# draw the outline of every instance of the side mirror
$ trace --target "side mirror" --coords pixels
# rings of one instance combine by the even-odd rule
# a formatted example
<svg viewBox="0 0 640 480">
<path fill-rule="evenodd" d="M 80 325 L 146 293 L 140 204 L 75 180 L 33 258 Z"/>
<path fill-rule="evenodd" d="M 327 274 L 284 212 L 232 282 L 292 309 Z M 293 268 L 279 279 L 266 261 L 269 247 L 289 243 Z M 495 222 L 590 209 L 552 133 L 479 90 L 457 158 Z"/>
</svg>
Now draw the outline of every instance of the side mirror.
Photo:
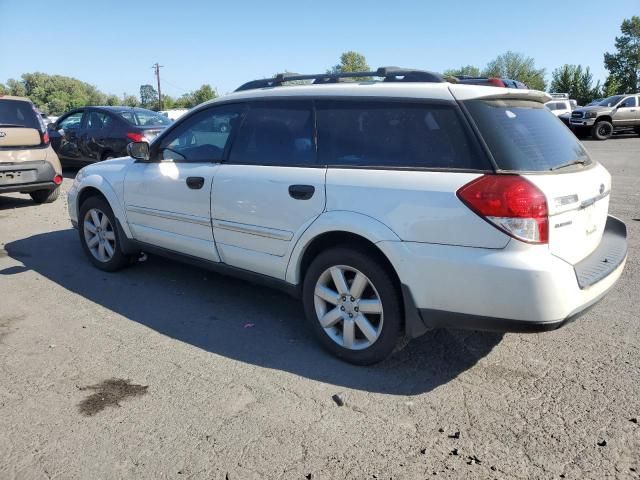
<svg viewBox="0 0 640 480">
<path fill-rule="evenodd" d="M 149 162 L 150 158 L 149 144 L 146 142 L 132 142 L 127 145 L 127 151 L 128 155 L 137 160 L 144 162 Z"/>
</svg>

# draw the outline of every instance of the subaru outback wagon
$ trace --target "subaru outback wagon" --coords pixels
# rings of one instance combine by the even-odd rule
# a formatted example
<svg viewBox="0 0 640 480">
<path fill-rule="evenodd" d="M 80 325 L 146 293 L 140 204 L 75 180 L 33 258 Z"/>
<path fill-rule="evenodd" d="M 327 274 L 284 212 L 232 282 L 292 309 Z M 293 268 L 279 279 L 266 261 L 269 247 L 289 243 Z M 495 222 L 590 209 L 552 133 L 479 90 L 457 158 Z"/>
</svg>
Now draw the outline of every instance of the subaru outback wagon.
<svg viewBox="0 0 640 480">
<path fill-rule="evenodd" d="M 274 285 L 300 296 L 310 325 L 324 347 L 340 358 L 360 365 L 384 360 L 404 337 L 415 337 L 437 327 L 523 332 L 553 330 L 571 321 L 606 294 L 623 272 L 627 249 L 625 223 L 607 214 L 612 179 L 604 167 L 591 159 L 579 141 L 543 105 L 551 97 L 537 91 L 449 83 L 436 73 L 382 67 L 374 72 L 288 76 L 249 82 L 232 94 L 198 106 L 152 141 L 130 144 L 129 156 L 80 169 L 68 197 L 69 212 L 90 262 L 107 272 L 120 269 L 141 251 L 178 257 L 223 272 Z M 362 81 L 341 82 L 346 75 Z"/>
</svg>

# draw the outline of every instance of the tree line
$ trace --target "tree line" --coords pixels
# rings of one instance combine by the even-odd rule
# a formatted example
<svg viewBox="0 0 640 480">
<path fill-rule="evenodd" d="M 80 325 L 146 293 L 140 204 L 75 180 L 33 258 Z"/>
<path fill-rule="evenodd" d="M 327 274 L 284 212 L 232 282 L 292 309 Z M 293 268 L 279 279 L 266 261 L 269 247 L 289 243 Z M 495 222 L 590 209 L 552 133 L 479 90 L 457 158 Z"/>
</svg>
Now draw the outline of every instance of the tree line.
<svg viewBox="0 0 640 480">
<path fill-rule="evenodd" d="M 604 64 L 609 73 L 604 83 L 595 82 L 588 66 L 565 64 L 553 70 L 550 85 L 545 81 L 546 69 L 536 67 L 534 59 L 518 52 L 508 51 L 498 56 L 483 68 L 471 65 L 445 70 L 444 76 L 455 77 L 464 75 L 498 77 L 519 80 L 533 89 L 544 90 L 548 87 L 551 92 L 566 93 L 583 105 L 595 99 L 616 94 L 640 92 L 640 16 L 634 16 L 621 23 L 621 35 L 615 39 L 615 51 L 604 53 Z M 53 115 L 59 115 L 70 109 L 90 105 L 115 105 L 138 106 L 158 110 L 160 105 L 156 89 L 150 84 L 140 85 L 139 97 L 125 93 L 121 96 L 103 93 L 94 86 L 71 77 L 36 72 L 23 74 L 20 80 L 10 79 L 4 85 L 0 82 L 0 93 L 29 97 L 40 110 Z M 176 98 L 162 94 L 162 109 L 190 108 L 203 102 L 217 97 L 217 90 L 206 83 L 198 89 Z M 363 54 L 349 50 L 341 55 L 339 63 L 327 69 L 329 73 L 364 71 L 371 70 Z"/>
</svg>

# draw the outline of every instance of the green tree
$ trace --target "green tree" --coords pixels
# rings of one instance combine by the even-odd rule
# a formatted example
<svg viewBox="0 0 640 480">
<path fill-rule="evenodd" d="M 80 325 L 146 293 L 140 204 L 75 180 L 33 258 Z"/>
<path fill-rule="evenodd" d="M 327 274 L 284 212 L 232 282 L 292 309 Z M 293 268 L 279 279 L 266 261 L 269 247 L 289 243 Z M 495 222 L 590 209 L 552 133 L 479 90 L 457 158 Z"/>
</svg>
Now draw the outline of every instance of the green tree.
<svg viewBox="0 0 640 480">
<path fill-rule="evenodd" d="M 105 100 L 105 104 L 109 106 L 115 106 L 120 105 L 122 104 L 122 100 L 116 95 L 110 94 L 111 95 L 107 95 Z"/>
<path fill-rule="evenodd" d="M 191 93 L 194 104 L 190 106 L 198 105 L 207 101 L 213 99 L 217 97 L 217 91 L 208 84 L 204 84 L 198 89 Z"/>
<path fill-rule="evenodd" d="M 618 80 L 614 75 L 609 75 L 606 80 L 604 84 L 602 89 L 601 96 L 604 98 L 618 94 L 621 90 Z"/>
<path fill-rule="evenodd" d="M 140 85 L 140 103 L 143 108 L 147 108 L 152 109 L 157 108 L 158 104 L 158 93 L 156 89 L 152 85 L 148 84 Z"/>
<path fill-rule="evenodd" d="M 604 64 L 617 86 L 615 94 L 634 93 L 640 91 L 640 16 L 632 16 L 631 19 L 626 19 L 622 22 L 621 29 L 622 35 L 615 38 L 615 43 L 616 53 L 611 53 L 608 52 L 604 54 Z M 614 83 L 609 83 L 609 85 L 614 85 Z"/>
<path fill-rule="evenodd" d="M 175 99 L 169 95 L 163 94 L 162 96 L 162 100 L 163 110 L 167 110 L 175 108 Z"/>
<path fill-rule="evenodd" d="M 140 105 L 138 98 L 136 96 L 127 94 L 128 93 L 124 93 L 123 96 L 122 101 L 122 105 L 133 107 L 136 107 Z"/>
<path fill-rule="evenodd" d="M 339 73 L 356 72 L 369 71 L 370 68 L 366 61 L 365 56 L 355 51 L 349 51 L 342 53 L 340 59 L 340 63 L 329 69 L 327 73 Z"/>
<path fill-rule="evenodd" d="M 544 90 L 546 85 L 545 78 L 546 69 L 537 69 L 533 58 L 522 55 L 524 54 L 508 51 L 500 56 L 488 63 L 482 74 L 489 77 L 496 77 L 507 78 L 520 81 L 526 84 L 529 88 L 539 90 Z"/>
<path fill-rule="evenodd" d="M 589 67 L 584 68 L 580 65 L 574 65 L 566 64 L 553 70 L 550 91 L 558 93 L 568 93 L 571 98 L 577 100 L 578 104 L 584 105 L 590 102 L 600 94 L 600 86 L 599 82 L 594 88 L 593 83 L 593 76 L 590 71 Z"/>
<path fill-rule="evenodd" d="M 10 95 L 16 96 L 20 96 L 24 97 L 27 95 L 27 91 L 23 82 L 13 79 L 9 79 L 7 82 L 6 87 Z"/>
<path fill-rule="evenodd" d="M 8 93 L 8 89 L 7 88 L 4 84 L 0 83 L 0 95 L 4 95 Z"/>
<path fill-rule="evenodd" d="M 479 68 L 471 65 L 466 65 L 456 69 L 449 69 L 444 71 L 443 74 L 445 76 L 450 76 L 454 77 L 465 76 L 477 77 L 481 76 L 481 72 Z"/>
</svg>

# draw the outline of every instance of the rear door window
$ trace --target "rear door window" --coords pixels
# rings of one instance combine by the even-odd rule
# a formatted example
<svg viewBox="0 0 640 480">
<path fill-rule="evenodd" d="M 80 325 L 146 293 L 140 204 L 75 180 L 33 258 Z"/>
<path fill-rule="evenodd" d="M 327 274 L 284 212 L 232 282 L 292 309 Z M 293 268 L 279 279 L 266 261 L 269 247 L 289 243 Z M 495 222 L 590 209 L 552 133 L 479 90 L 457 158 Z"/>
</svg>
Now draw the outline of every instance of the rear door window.
<svg viewBox="0 0 640 480">
<path fill-rule="evenodd" d="M 94 111 L 90 111 L 88 114 L 86 126 L 87 129 L 97 130 L 110 129 L 113 120 L 111 116 L 103 112 Z"/>
<path fill-rule="evenodd" d="M 500 169 L 518 171 L 548 171 L 577 161 L 591 163 L 588 154 L 572 132 L 561 124 L 553 114 L 540 103 L 526 100 L 468 100 L 465 104 Z"/>
<path fill-rule="evenodd" d="M 82 110 L 81 112 L 76 112 L 68 116 L 58 123 L 58 126 L 60 129 L 67 130 L 79 129 L 81 125 L 83 114 Z"/>
<path fill-rule="evenodd" d="M 338 166 L 445 169 L 489 169 L 490 165 L 467 130 L 460 111 L 454 105 L 375 101 L 318 101 L 317 107 L 318 149 L 320 164 Z"/>
<path fill-rule="evenodd" d="M 40 122 L 35 112 L 31 103 L 25 101 L 15 100 L 8 100 L 0 100 L 0 127 L 14 127 L 31 128 L 41 130 Z"/>
<path fill-rule="evenodd" d="M 274 101 L 252 102 L 232 147 L 229 157 L 229 163 L 257 165 L 286 166 L 303 166 L 315 164 L 316 153 L 313 135 L 314 127 L 312 101 L 283 100 Z"/>
</svg>

